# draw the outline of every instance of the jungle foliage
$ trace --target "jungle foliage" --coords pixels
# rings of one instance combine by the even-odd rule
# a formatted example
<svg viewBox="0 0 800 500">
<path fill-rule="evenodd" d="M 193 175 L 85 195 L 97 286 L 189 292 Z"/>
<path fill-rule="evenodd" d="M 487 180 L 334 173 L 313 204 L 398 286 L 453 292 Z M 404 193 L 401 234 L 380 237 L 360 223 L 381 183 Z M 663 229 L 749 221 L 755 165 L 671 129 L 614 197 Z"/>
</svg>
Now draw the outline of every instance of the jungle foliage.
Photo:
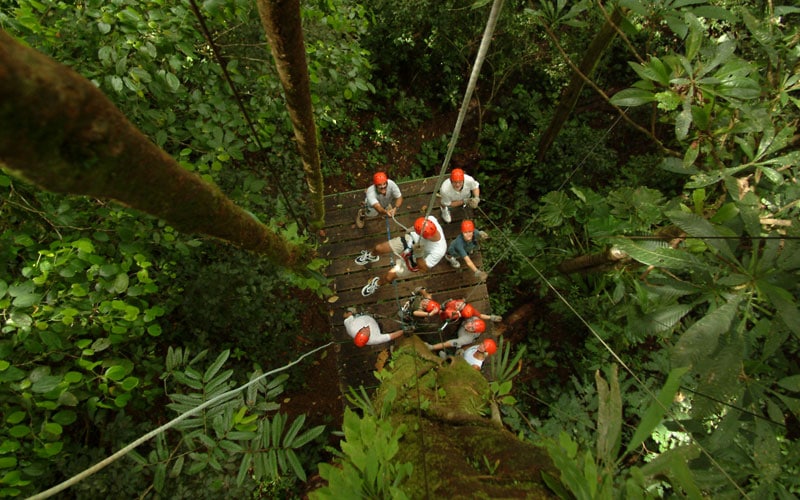
<svg viewBox="0 0 800 500">
<path fill-rule="evenodd" d="M 645 498 L 658 496 L 785 498 L 800 494 L 800 375 L 798 121 L 800 114 L 800 10 L 790 2 L 666 1 L 621 0 L 617 3 L 507 0 L 478 89 L 477 139 L 474 172 L 481 182 L 485 222 L 502 220 L 483 257 L 496 265 L 492 309 L 502 314 L 529 300 L 545 305 L 518 347 L 521 357 L 505 355 L 501 373 L 512 374 L 508 360 L 522 358 L 522 375 L 491 387 L 503 420 L 523 440 L 545 444 L 561 474 L 546 479 L 563 496 Z M 174 230 L 163 222 L 101 200 L 46 194 L 0 171 L 0 409 L 0 496 L 28 495 L 69 477 L 185 409 L 273 368 L 290 358 L 288 333 L 299 327 L 301 305 L 283 283 L 325 294 L 324 284 L 238 250 Z M 57 2 L 0 1 L 1 29 L 90 79 L 155 144 L 262 220 L 304 240 L 300 199 L 304 182 L 281 92 L 253 0 L 206 0 L 200 6 L 248 114 L 244 116 L 187 3 L 170 0 Z M 488 9 L 487 2 L 367 0 L 360 2 L 304 1 L 303 18 L 313 101 L 323 159 L 340 160 L 342 152 L 391 143 L 398 123 L 418 123 L 459 103 Z M 223 488 L 262 492 L 286 481 L 289 497 L 319 462 L 318 429 L 274 412 L 284 379 L 277 378 L 142 446 L 125 467 L 118 463 L 74 488 L 76 497 L 156 495 L 172 498 L 214 496 Z M 617 33 L 543 162 L 537 162 L 539 138 L 582 53 L 616 6 L 625 14 Z M 565 258 L 603 252 L 612 246 L 629 255 L 623 265 L 595 274 L 562 276 L 554 270 Z M 389 451 L 401 437 L 373 420 L 347 415 L 346 442 L 362 445 L 364 429 L 384 437 Z M 422 149 L 417 175 L 432 174 L 445 141 L 436 137 Z M 365 469 L 345 453 L 350 480 Z M 374 117 L 367 131 L 355 120 L 360 113 Z M 326 143 L 325 137 L 348 138 L 342 149 Z M 324 174 L 341 175 L 341 167 L 328 163 Z M 387 471 L 392 452 L 375 459 Z M 386 484 L 386 491 L 402 491 L 402 484 Z"/>
</svg>

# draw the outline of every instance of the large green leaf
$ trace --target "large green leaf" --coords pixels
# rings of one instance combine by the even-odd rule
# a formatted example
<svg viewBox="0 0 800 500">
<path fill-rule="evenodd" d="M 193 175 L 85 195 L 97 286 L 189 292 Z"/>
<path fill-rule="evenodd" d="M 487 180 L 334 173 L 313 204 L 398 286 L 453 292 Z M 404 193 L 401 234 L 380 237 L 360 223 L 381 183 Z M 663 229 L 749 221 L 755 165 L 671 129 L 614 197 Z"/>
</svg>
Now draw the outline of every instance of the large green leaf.
<svg viewBox="0 0 800 500">
<path fill-rule="evenodd" d="M 716 226 L 707 220 L 695 214 L 675 210 L 665 213 L 670 219 L 690 236 L 702 239 L 706 244 L 715 249 L 724 257 L 732 261 L 737 260 L 727 240 L 725 237 L 737 236 L 727 229 L 721 226 Z"/>
<path fill-rule="evenodd" d="M 636 429 L 624 453 L 626 455 L 639 447 L 642 442 L 649 437 L 655 428 L 661 421 L 663 416 L 671 406 L 674 397 L 680 386 L 682 377 L 689 369 L 689 367 L 679 367 L 670 371 L 666 382 L 657 396 L 643 416 L 639 425 Z"/>
<path fill-rule="evenodd" d="M 608 383 L 604 380 L 599 370 L 595 371 L 595 378 L 598 391 L 597 442 L 597 456 L 604 464 L 607 471 L 613 471 L 616 461 L 617 455 L 619 451 L 622 419 L 622 402 L 619 385 L 617 365 L 611 365 Z"/>
<path fill-rule="evenodd" d="M 685 251 L 672 248 L 667 242 L 655 240 L 635 240 L 621 239 L 614 239 L 614 245 L 625 252 L 633 259 L 646 265 L 669 269 L 682 270 L 702 270 L 708 268 L 697 257 Z"/>
<path fill-rule="evenodd" d="M 738 306 L 742 299 L 741 295 L 735 295 L 728 302 L 708 313 L 696 322 L 682 334 L 672 351 L 672 366 L 687 366 L 712 354 L 717 348 L 719 337 L 730 329 L 733 319 L 738 311 Z"/>
<path fill-rule="evenodd" d="M 653 92 L 647 90 L 635 88 L 628 88 L 613 95 L 610 99 L 611 103 L 621 107 L 631 107 L 654 102 L 656 98 Z"/>
</svg>

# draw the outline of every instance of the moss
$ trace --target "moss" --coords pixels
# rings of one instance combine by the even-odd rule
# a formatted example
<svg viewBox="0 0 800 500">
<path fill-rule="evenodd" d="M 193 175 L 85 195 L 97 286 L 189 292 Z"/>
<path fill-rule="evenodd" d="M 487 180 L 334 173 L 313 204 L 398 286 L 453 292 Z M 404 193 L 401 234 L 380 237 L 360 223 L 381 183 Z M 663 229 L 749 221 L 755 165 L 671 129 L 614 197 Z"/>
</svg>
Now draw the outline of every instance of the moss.
<svg viewBox="0 0 800 500">
<path fill-rule="evenodd" d="M 484 414 L 489 396 L 489 385 L 483 376 L 460 359 L 448 363 L 431 354 L 420 340 L 416 337 L 399 342 L 393 356 L 389 374 L 376 392 L 376 405 L 394 391 L 398 391 L 389 416 L 394 427 L 405 424 L 407 430 L 395 460 L 401 462 L 413 462 L 414 474 L 402 487 L 411 498 L 550 498 L 554 497 L 541 481 L 541 471 L 546 470 L 553 474 L 558 474 L 544 449 L 517 439 L 514 435 L 490 421 Z"/>
</svg>

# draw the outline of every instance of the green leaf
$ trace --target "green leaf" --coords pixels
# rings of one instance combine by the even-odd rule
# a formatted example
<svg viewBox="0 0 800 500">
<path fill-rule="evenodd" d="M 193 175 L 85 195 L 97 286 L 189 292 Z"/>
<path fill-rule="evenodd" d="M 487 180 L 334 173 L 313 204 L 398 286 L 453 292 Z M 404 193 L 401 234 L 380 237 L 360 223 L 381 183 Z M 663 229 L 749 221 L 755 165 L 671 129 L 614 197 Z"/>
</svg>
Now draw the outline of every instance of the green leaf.
<svg viewBox="0 0 800 500">
<path fill-rule="evenodd" d="M 48 375 L 40 378 L 33 383 L 31 387 L 31 391 L 38 393 L 45 393 L 49 392 L 58 387 L 58 386 L 63 380 L 61 376 L 54 376 Z"/>
<path fill-rule="evenodd" d="M 294 472 L 297 477 L 301 481 L 305 482 L 307 478 L 306 474 L 300 461 L 295 453 L 292 449 L 286 449 L 285 452 L 287 460 L 291 468 Z"/>
<path fill-rule="evenodd" d="M 27 413 L 23 411 L 16 411 L 9 414 L 6 418 L 5 422 L 14 426 L 19 423 L 26 418 Z"/>
<path fill-rule="evenodd" d="M 295 449 L 299 449 L 318 437 L 325 429 L 325 425 L 321 425 L 313 428 L 307 431 L 295 439 L 294 438 L 293 447 Z"/>
<path fill-rule="evenodd" d="M 667 242 L 652 240 L 640 240 L 634 241 L 626 239 L 614 239 L 614 245 L 618 248 L 626 253 L 633 259 L 646 265 L 669 269 L 686 270 L 699 270 L 707 268 L 697 257 L 685 251 L 672 248 Z"/>
<path fill-rule="evenodd" d="M 229 357 L 230 351 L 226 350 L 221 353 L 213 363 L 207 369 L 203 376 L 203 381 L 207 383 L 214 377 Z"/>
<path fill-rule="evenodd" d="M 656 398 L 645 413 L 639 425 L 636 429 L 624 453 L 626 455 L 630 453 L 649 437 L 654 429 L 661 421 L 664 414 L 671 405 L 675 395 L 680 387 L 682 377 L 689 369 L 689 367 L 680 367 L 670 371 L 666 382 Z"/>
<path fill-rule="evenodd" d="M 117 382 L 121 380 L 126 376 L 128 372 L 123 366 L 119 365 L 115 365 L 108 368 L 105 373 L 105 377 L 109 379 Z"/>
<path fill-rule="evenodd" d="M 284 436 L 283 441 L 283 448 L 294 448 L 293 443 L 292 443 L 302 426 L 305 420 L 305 416 L 306 415 L 302 414 L 296 418 Z"/>
<path fill-rule="evenodd" d="M 27 436 L 30 432 L 30 428 L 26 425 L 15 425 L 8 430 L 8 434 L 12 437 L 17 438 L 21 438 Z"/>
<path fill-rule="evenodd" d="M 736 294 L 726 303 L 702 317 L 684 332 L 678 340 L 672 352 L 672 363 L 676 366 L 685 366 L 692 364 L 709 356 L 716 350 L 720 335 L 728 331 L 737 312 L 742 297 Z"/>
<path fill-rule="evenodd" d="M 165 462 L 161 462 L 156 465 L 154 478 L 153 482 L 153 486 L 155 490 L 159 492 L 163 491 L 165 484 L 167 464 Z"/>
<path fill-rule="evenodd" d="M 597 420 L 597 456 L 603 463 L 607 471 L 613 470 L 619 450 L 622 420 L 622 403 L 617 372 L 617 365 L 611 365 L 608 383 L 603 379 L 600 370 L 595 370 L 595 379 L 598 391 L 598 400 L 599 404 Z"/>
<path fill-rule="evenodd" d="M 635 88 L 628 88 L 615 94 L 610 99 L 611 103 L 621 107 L 631 107 L 654 102 L 656 99 L 652 91 Z"/>
<path fill-rule="evenodd" d="M 700 238 L 709 237 L 703 240 L 708 246 L 715 249 L 726 258 L 732 261 L 738 261 L 730 247 L 728 241 L 718 237 L 727 236 L 736 236 L 725 228 L 716 226 L 702 217 L 689 213 L 675 210 L 665 213 L 669 218 L 684 231 L 691 236 Z M 726 231 L 725 235 L 722 231 Z"/>
<path fill-rule="evenodd" d="M 795 375 L 787 377 L 782 379 L 777 382 L 780 386 L 791 391 L 800 392 L 800 375 Z"/>
</svg>

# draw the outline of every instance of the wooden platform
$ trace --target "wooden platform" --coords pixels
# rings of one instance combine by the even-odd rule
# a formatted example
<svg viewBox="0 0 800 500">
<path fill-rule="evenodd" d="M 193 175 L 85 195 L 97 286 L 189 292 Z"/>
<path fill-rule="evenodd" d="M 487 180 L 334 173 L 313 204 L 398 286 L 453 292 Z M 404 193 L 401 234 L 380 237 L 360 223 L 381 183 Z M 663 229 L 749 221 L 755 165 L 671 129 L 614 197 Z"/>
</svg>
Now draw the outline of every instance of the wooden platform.
<svg viewBox="0 0 800 500">
<path fill-rule="evenodd" d="M 399 309 L 417 286 L 425 286 L 439 303 L 451 298 L 464 298 L 480 312 L 486 314 L 491 313 L 485 284 L 479 284 L 471 271 L 464 265 L 459 269 L 453 269 L 444 258 L 429 272 L 383 285 L 371 296 L 363 297 L 360 290 L 373 276 L 383 276 L 391 266 L 390 255 L 381 256 L 380 261 L 364 266 L 357 265 L 354 260 L 362 250 L 371 249 L 375 244 L 405 233 L 404 228 L 389 218 L 388 232 L 385 218 L 367 219 L 365 227 L 359 230 L 355 225 L 356 212 L 366 196 L 363 190 L 332 194 L 325 197 L 326 215 L 326 239 L 320 254 L 331 262 L 325 274 L 333 280 L 333 288 L 339 299 L 331 304 L 333 338 L 340 343 L 340 368 L 344 373 L 344 385 L 373 384 L 374 380 L 371 374 L 377 353 L 386 349 L 387 345 L 357 349 L 346 333 L 343 324 L 343 314 L 347 307 L 354 306 L 360 311 L 368 312 L 376 318 L 384 331 L 389 332 L 400 328 Z M 413 228 L 413 220 L 425 214 L 438 178 L 427 178 L 398 184 L 403 194 L 404 202 L 396 217 L 398 222 L 408 228 Z M 448 244 L 459 234 L 461 220 L 472 217 L 472 209 L 457 208 L 451 210 L 453 221 L 446 225 L 442 220 L 437 197 L 431 215 L 437 218 L 444 230 Z M 432 318 L 429 322 L 420 324 L 417 332 L 426 342 L 433 343 L 455 337 L 454 326 L 440 333 L 441 322 Z M 477 251 L 470 257 L 478 267 L 482 268 L 481 252 Z M 488 229 L 476 220 L 477 229 Z M 491 323 L 487 321 L 487 334 L 491 329 Z"/>
</svg>

